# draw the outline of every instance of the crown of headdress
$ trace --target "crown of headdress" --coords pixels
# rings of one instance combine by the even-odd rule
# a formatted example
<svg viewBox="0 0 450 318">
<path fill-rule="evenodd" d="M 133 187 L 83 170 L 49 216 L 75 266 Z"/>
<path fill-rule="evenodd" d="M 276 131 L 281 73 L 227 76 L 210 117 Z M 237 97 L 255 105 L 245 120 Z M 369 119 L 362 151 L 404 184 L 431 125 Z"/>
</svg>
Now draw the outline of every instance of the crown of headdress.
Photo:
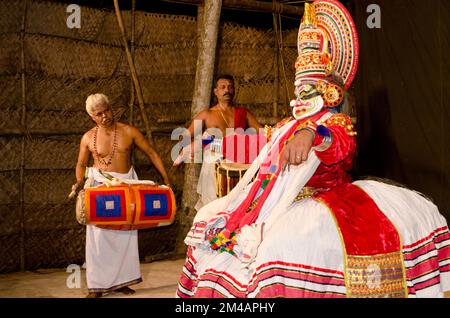
<svg viewBox="0 0 450 318">
<path fill-rule="evenodd" d="M 357 69 L 359 50 L 358 38 L 354 22 L 346 8 L 336 0 L 317 0 L 312 2 L 306 2 L 303 18 L 300 25 L 297 42 L 298 46 L 298 57 L 295 63 L 295 94 L 297 98 L 290 103 L 294 108 L 294 117 L 301 118 L 309 116 L 318 111 L 323 107 L 335 107 L 342 103 L 344 96 L 344 89 L 348 88 L 353 80 Z M 313 105 L 309 104 L 305 106 L 304 100 L 319 94 L 322 98 Z"/>
</svg>

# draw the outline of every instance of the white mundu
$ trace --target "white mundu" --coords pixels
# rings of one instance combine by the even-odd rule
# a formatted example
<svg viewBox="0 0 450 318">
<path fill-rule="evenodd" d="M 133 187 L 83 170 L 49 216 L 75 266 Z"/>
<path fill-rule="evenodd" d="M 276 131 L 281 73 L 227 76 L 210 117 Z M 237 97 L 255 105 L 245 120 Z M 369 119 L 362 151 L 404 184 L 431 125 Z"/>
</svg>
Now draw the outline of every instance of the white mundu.
<svg viewBox="0 0 450 318">
<path fill-rule="evenodd" d="M 90 293 L 103 293 L 113 291 L 125 286 L 136 284 L 142 281 L 140 267 L 138 245 L 138 234 L 137 230 L 127 231 L 112 230 L 100 228 L 94 225 L 86 225 L 86 273 L 88 289 Z M 88 178 L 95 180 L 96 183 L 103 183 L 108 180 L 99 173 L 97 169 L 90 167 L 88 171 Z M 120 173 L 108 172 L 111 176 L 122 179 L 138 179 L 135 171 L 132 167 L 128 173 Z"/>
</svg>

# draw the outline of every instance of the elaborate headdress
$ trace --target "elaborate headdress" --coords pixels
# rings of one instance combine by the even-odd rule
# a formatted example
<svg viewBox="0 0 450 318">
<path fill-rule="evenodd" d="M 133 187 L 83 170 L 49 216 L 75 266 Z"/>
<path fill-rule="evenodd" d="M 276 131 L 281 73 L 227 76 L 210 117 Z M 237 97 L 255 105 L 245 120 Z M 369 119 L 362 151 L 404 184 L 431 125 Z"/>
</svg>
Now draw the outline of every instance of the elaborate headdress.
<svg viewBox="0 0 450 318">
<path fill-rule="evenodd" d="M 336 107 L 342 104 L 344 97 L 344 89 L 348 88 L 353 80 L 357 69 L 359 53 L 358 35 L 352 17 L 344 6 L 336 0 L 317 0 L 305 3 L 304 15 L 298 32 L 298 57 L 295 64 L 296 73 L 295 78 L 295 91 L 296 99 L 291 101 L 294 118 L 300 119 L 310 116 L 318 112 L 324 107 Z"/>
</svg>

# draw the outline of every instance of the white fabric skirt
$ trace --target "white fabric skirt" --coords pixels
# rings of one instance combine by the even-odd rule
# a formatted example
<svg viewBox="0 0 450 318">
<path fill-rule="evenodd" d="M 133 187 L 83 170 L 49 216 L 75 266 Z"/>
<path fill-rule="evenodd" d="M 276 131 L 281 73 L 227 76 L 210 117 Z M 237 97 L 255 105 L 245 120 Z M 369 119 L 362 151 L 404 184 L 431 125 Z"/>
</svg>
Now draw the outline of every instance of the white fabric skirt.
<svg viewBox="0 0 450 318">
<path fill-rule="evenodd" d="M 178 287 L 177 297 L 347 297 L 344 273 L 344 247 L 332 214 L 327 206 L 311 198 L 307 198 L 292 204 L 282 213 L 277 213 L 277 219 L 271 221 L 270 227 L 265 231 L 255 257 L 251 263 L 244 263 L 237 257 L 226 252 L 218 253 L 208 248 L 206 244 L 193 244 L 188 247 L 188 253 Z M 450 235 L 445 218 L 439 212 L 435 205 L 416 192 L 403 188 L 375 181 L 365 180 L 352 183 L 367 193 L 396 228 L 401 238 L 406 277 L 406 284 L 409 297 L 441 297 L 444 291 L 450 290 Z"/>
<path fill-rule="evenodd" d="M 127 286 L 138 283 L 142 281 L 141 277 L 138 244 L 138 230 L 127 231 L 123 231 L 104 229 L 91 225 L 87 225 L 86 232 L 86 270 L 87 284 L 89 292 L 109 292 Z M 88 178 L 93 178 L 95 181 L 100 183 L 105 181 L 104 177 L 100 175 L 96 168 L 89 168 L 88 174 Z M 132 179 L 138 179 L 136 173 L 132 167 L 129 172 L 125 174 L 107 172 L 114 177 Z"/>
</svg>

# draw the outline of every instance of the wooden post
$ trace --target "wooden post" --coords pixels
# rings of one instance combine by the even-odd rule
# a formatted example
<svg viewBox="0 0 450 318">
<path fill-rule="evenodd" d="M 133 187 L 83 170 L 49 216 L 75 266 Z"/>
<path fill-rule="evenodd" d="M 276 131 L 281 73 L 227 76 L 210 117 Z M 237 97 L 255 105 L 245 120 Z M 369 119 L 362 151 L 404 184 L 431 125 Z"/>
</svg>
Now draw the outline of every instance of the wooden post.
<svg viewBox="0 0 450 318">
<path fill-rule="evenodd" d="M 209 107 L 212 87 L 213 83 L 214 69 L 218 33 L 221 7 L 221 0 L 205 0 L 205 5 L 203 9 L 202 26 L 199 30 L 200 31 L 199 38 L 198 56 L 197 60 L 195 84 L 191 110 L 192 117 L 202 110 Z"/>
<path fill-rule="evenodd" d="M 22 137 L 21 149 L 20 172 L 20 186 L 19 190 L 20 196 L 20 270 L 25 271 L 25 209 L 24 182 L 25 156 L 25 145 L 27 137 L 26 120 L 26 83 L 25 60 L 25 34 L 27 13 L 27 9 L 28 1 L 24 2 L 22 25 L 21 28 L 21 88 L 22 94 L 21 117 L 21 130 L 25 133 Z"/>
<path fill-rule="evenodd" d="M 119 28 L 121 32 L 122 37 L 122 41 L 126 52 L 127 58 L 136 92 L 139 104 L 141 114 L 144 124 L 147 136 L 147 138 L 152 146 L 155 146 L 153 140 L 147 115 L 146 115 L 143 96 L 139 81 L 135 67 L 133 58 L 129 49 L 125 31 L 121 14 L 118 2 L 118 0 L 114 0 L 114 4 L 116 16 Z"/>
<path fill-rule="evenodd" d="M 204 109 L 209 107 L 213 82 L 215 59 L 222 0 L 204 0 L 204 7 L 198 6 L 197 21 L 198 25 L 197 32 L 197 43 L 198 53 L 193 97 L 191 109 L 191 118 Z M 201 166 L 198 164 L 191 163 L 185 165 L 185 170 L 181 211 L 182 215 L 180 233 L 177 242 L 176 250 L 181 253 L 185 247 L 183 243 L 184 236 L 189 230 L 196 212 L 194 207 L 198 198 L 196 189 Z"/>
<path fill-rule="evenodd" d="M 278 118 L 278 107 L 279 85 L 279 56 L 278 27 L 278 23 L 279 15 L 274 13 L 273 15 L 274 37 L 274 71 L 273 94 L 273 106 L 272 115 L 274 118 Z"/>
<path fill-rule="evenodd" d="M 135 18 L 136 0 L 132 0 L 131 17 L 131 38 L 130 43 L 131 55 L 134 62 L 135 54 Z M 131 77 L 130 84 L 130 90 L 129 113 L 129 123 L 130 125 L 134 125 L 134 114 L 135 94 L 135 90 L 133 80 Z M 136 163 L 136 152 L 134 151 L 135 147 L 133 145 L 131 152 L 131 162 L 134 167 Z"/>
<path fill-rule="evenodd" d="M 283 41 L 283 37 L 281 23 L 281 19 L 278 19 L 277 24 L 277 30 L 279 30 L 279 34 L 278 32 L 276 33 L 279 50 L 279 54 L 280 58 L 282 73 L 283 71 L 284 85 L 286 91 L 285 100 L 285 102 L 286 108 L 282 110 L 282 117 L 289 116 L 291 112 L 290 102 L 291 98 L 291 94 L 288 87 L 288 81 L 286 75 L 286 71 L 284 61 L 284 49 L 285 47 Z"/>
<path fill-rule="evenodd" d="M 132 0 L 131 19 L 131 35 L 130 48 L 133 61 L 134 59 L 134 55 L 135 49 L 134 45 L 135 39 L 135 14 L 136 0 Z M 134 124 L 134 111 L 135 95 L 135 91 L 133 81 L 131 78 L 130 85 L 130 92 L 129 113 L 129 124 L 132 125 Z"/>
</svg>

